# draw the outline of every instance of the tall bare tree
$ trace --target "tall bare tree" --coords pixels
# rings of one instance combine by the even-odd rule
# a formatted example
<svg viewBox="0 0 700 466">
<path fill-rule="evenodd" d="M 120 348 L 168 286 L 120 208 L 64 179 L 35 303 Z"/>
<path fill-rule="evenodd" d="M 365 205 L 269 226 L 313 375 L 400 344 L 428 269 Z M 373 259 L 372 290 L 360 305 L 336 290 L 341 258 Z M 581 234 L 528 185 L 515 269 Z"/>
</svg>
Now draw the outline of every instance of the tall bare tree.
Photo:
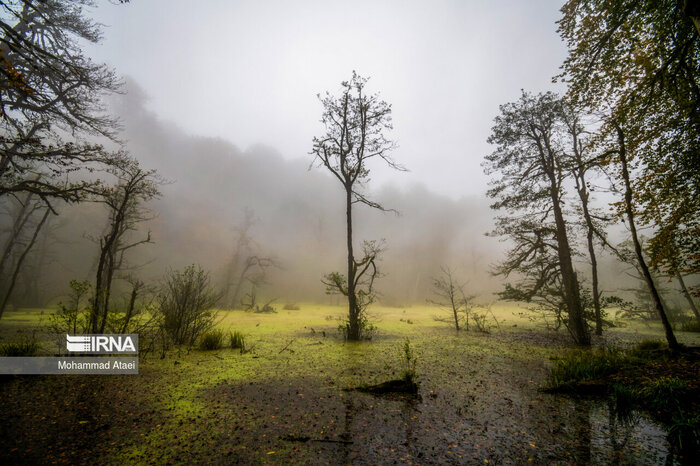
<svg viewBox="0 0 700 466">
<path fill-rule="evenodd" d="M 352 208 L 354 204 L 363 204 L 376 209 L 387 211 L 380 204 L 367 198 L 363 191 L 364 185 L 369 179 L 370 170 L 369 163 L 372 159 L 379 159 L 395 170 L 406 170 L 391 158 L 390 153 L 397 145 L 385 136 L 386 132 L 392 129 L 391 116 L 391 105 L 380 99 L 379 94 L 368 94 L 365 89 L 367 80 L 353 71 L 352 79 L 341 82 L 341 91 L 339 96 L 334 96 L 327 92 L 324 97 L 318 96 L 323 106 L 322 122 L 326 131 L 321 137 L 314 137 L 312 153 L 315 162 L 324 167 L 342 184 L 345 192 L 347 262 L 347 278 L 338 273 L 327 277 L 327 281 L 337 284 L 339 289 L 348 299 L 348 319 L 347 338 L 354 341 L 361 339 L 362 310 L 359 304 L 357 291 L 358 275 L 367 270 L 369 265 L 376 271 L 376 252 L 369 248 L 369 254 L 357 260 L 354 253 Z"/>
<path fill-rule="evenodd" d="M 598 262 L 596 251 L 596 243 L 605 246 L 617 254 L 615 248 L 609 243 L 605 230 L 605 224 L 611 222 L 611 217 L 602 215 L 592 206 L 591 197 L 591 186 L 590 175 L 592 171 L 601 169 L 601 163 L 604 159 L 605 154 L 597 154 L 594 150 L 593 137 L 589 136 L 584 126 L 580 111 L 568 103 L 563 102 L 562 119 L 569 142 L 569 146 L 566 152 L 571 172 L 580 203 L 580 211 L 586 236 L 586 244 L 591 265 L 591 297 L 594 309 L 596 335 L 602 335 L 603 325 L 601 296 L 602 292 L 599 285 Z"/>
<path fill-rule="evenodd" d="M 269 268 L 280 268 L 280 263 L 274 258 L 262 254 L 252 235 L 251 231 L 255 223 L 255 216 L 252 210 L 246 209 L 242 220 L 236 228 L 237 232 L 233 254 L 224 269 L 223 277 L 222 298 L 232 308 L 237 308 L 242 304 L 241 295 L 244 285 L 250 284 L 254 291 L 266 281 L 266 275 Z"/>
</svg>

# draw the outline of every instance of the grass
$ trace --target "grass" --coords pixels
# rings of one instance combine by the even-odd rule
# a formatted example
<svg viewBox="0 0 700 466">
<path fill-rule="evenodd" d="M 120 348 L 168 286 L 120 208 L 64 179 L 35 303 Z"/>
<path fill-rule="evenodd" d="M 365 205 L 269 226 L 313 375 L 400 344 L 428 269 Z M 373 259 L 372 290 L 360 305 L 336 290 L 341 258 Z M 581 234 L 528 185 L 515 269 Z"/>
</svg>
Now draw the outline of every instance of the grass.
<svg viewBox="0 0 700 466">
<path fill-rule="evenodd" d="M 538 437 L 537 427 L 506 415 L 512 408 L 503 400 L 512 400 L 517 411 L 536 419 L 548 419 L 549 414 L 567 409 L 568 403 L 537 391 L 538 386 L 547 376 L 546 360 L 562 351 L 557 341 L 569 342 L 561 331 L 555 340 L 538 332 L 540 326 L 518 316 L 519 307 L 498 303 L 492 308 L 498 319 L 507 321 L 490 335 L 473 332 L 455 332 L 453 328 L 432 318 L 438 311 L 430 306 L 372 307 L 369 318 L 378 328 L 372 342 L 345 343 L 337 330 L 337 318 L 344 318 L 347 307 L 299 303 L 300 310 L 280 310 L 276 315 L 220 310 L 221 321 L 215 329 L 223 332 L 221 346 L 232 346 L 232 334 L 239 334 L 247 351 L 191 352 L 171 350 L 165 360 L 152 353 L 140 361 L 140 376 L 109 377 L 111 399 L 101 406 L 119 412 L 112 420 L 111 436 L 122 422 L 127 423 L 119 443 L 112 445 L 109 437 L 95 443 L 103 462 L 182 462 L 196 454 L 215 463 L 222 452 L 231 452 L 230 461 L 253 464 L 266 463 L 350 462 L 339 457 L 322 456 L 309 445 L 281 441 L 279 437 L 293 433 L 314 438 L 337 438 L 343 430 L 346 406 L 355 406 L 355 421 L 349 421 L 356 434 L 385 435 L 389 443 L 392 431 L 401 432 L 409 422 L 421 438 L 430 439 L 431 432 L 447 432 L 463 420 L 462 415 L 469 415 L 478 430 L 487 422 L 490 432 L 494 429 L 511 429 L 499 442 L 498 451 L 517 450 L 531 441 L 522 432 Z M 395 401 L 376 400 L 367 394 L 342 392 L 343 387 L 369 386 L 406 377 L 407 369 L 410 378 L 420 377 L 419 393 L 429 409 L 418 412 Z M 38 311 L 8 311 L 0 321 L 0 334 L 7 341 L 29 332 L 30 324 L 40 322 Z M 663 335 L 659 327 L 633 324 L 610 332 L 617 340 L 638 339 L 640 334 L 658 339 Z M 605 372 L 616 360 L 609 354 L 589 364 L 588 370 L 571 363 L 567 373 L 594 374 Z M 700 336 L 690 333 L 679 335 L 686 344 L 700 341 Z M 647 344 L 640 351 L 664 354 L 663 347 Z M 366 459 L 376 463 L 397 458 L 389 449 L 387 458 Z M 407 453 L 401 438 L 390 447 Z M 470 439 L 487 444 L 494 439 L 473 435 Z M 464 458 L 445 456 L 445 462 L 464 463 Z M 57 391 L 55 398 L 60 403 L 70 394 Z M 114 404 L 119 397 L 125 398 L 124 406 Z M 141 402 L 145 408 L 135 408 L 133 401 Z M 372 406 L 372 412 L 362 411 L 364 406 Z M 352 423 L 369 423 L 367 428 Z M 688 419 L 679 417 L 679 426 Z M 364 440 L 356 440 L 357 449 Z"/>
<path fill-rule="evenodd" d="M 589 381 L 606 376 L 618 371 L 630 363 L 630 357 L 625 353 L 619 350 L 613 349 L 600 349 L 588 350 L 577 349 L 567 351 L 563 356 L 555 360 L 554 364 L 549 377 L 549 388 L 562 388 L 576 383 Z"/>
<path fill-rule="evenodd" d="M 20 340 L 13 342 L 8 342 L 0 345 L 0 356 L 9 357 L 30 356 L 34 356 L 39 352 L 40 346 L 36 339 L 25 337 Z"/>
<path fill-rule="evenodd" d="M 691 332 L 700 332 L 700 319 L 694 318 L 696 319 L 692 319 L 685 322 L 681 325 L 681 329 L 682 331 Z"/>
<path fill-rule="evenodd" d="M 208 351 L 209 350 L 216 350 L 220 349 L 223 345 L 224 339 L 224 334 L 223 330 L 219 329 L 213 329 L 204 333 L 200 338 L 200 349 Z"/>
<path fill-rule="evenodd" d="M 242 353 L 245 352 L 246 348 L 245 342 L 245 338 L 242 332 L 238 331 L 233 331 L 229 333 L 229 344 L 232 349 L 240 349 Z"/>
</svg>

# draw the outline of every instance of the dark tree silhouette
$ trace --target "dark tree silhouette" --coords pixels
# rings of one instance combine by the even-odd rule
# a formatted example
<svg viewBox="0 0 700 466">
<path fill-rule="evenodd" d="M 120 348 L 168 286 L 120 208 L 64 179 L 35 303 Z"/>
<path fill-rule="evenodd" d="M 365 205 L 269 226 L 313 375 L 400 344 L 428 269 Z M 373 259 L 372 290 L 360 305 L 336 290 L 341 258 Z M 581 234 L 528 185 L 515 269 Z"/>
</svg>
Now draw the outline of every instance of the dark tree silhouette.
<svg viewBox="0 0 700 466">
<path fill-rule="evenodd" d="M 3 2 L 0 11 L 0 195 L 21 192 L 33 192 L 47 201 L 58 198 L 68 201 L 80 201 L 98 181 L 75 177 L 70 181 L 66 181 L 66 175 L 79 170 L 96 170 L 112 162 L 114 156 L 93 141 L 96 136 L 116 140 L 117 121 L 106 114 L 102 100 L 103 95 L 119 91 L 121 83 L 112 70 L 104 65 L 92 63 L 82 52 L 80 42 L 97 43 L 101 38 L 100 25 L 84 17 L 83 8 L 88 2 L 23 0 Z"/>
<path fill-rule="evenodd" d="M 572 263 L 572 253 L 563 210 L 563 182 L 568 172 L 563 152 L 562 103 L 552 92 L 535 96 L 524 92 L 517 102 L 502 105 L 488 142 L 497 146 L 496 150 L 485 158 L 485 173 L 496 176 L 487 194 L 496 201 L 491 208 L 507 211 L 500 229 L 495 233 L 513 236 L 529 230 L 528 240 L 514 246 L 515 259 L 503 264 L 499 272 L 507 275 L 534 257 L 541 257 L 536 254 L 548 245 L 545 238 L 554 238 L 557 261 L 546 268 L 547 274 L 561 274 L 562 292 L 568 315 L 568 327 L 576 343 L 580 345 L 590 345 L 590 336 L 585 321 L 578 280 Z M 540 280 L 535 280 L 533 289 L 524 292 L 525 296 L 537 294 L 547 282 Z M 523 230 L 520 226 L 525 215 L 536 226 Z"/>
<path fill-rule="evenodd" d="M 676 350 L 680 348 L 667 315 L 663 301 L 652 276 L 643 254 L 642 246 L 637 231 L 635 216 L 635 206 L 633 198 L 632 183 L 629 167 L 629 155 L 627 151 L 625 132 L 619 122 L 613 121 L 614 126 L 617 134 L 617 148 L 616 152 L 619 160 L 619 175 L 623 182 L 624 188 L 624 193 L 623 212 L 628 222 L 635 255 L 637 260 L 638 268 L 645 281 L 651 295 L 654 306 L 661 320 L 665 333 L 669 348 Z"/>
</svg>

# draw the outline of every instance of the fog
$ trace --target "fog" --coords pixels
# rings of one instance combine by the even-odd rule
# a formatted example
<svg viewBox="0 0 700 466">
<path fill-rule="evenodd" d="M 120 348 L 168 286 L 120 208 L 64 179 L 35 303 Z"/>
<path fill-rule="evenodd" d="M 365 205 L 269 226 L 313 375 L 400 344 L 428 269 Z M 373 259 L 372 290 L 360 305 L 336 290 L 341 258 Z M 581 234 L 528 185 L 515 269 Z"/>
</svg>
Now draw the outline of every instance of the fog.
<svg viewBox="0 0 700 466">
<path fill-rule="evenodd" d="M 480 167 L 483 156 L 492 150 L 486 142 L 499 105 L 518 98 L 522 88 L 535 92 L 564 88 L 550 83 L 567 52 L 555 29 L 562 1 L 552 0 L 534 2 L 386 1 L 329 2 L 325 1 L 244 1 L 229 2 L 133 1 L 126 5 L 114 5 L 104 2 L 94 9 L 94 18 L 105 25 L 103 42 L 87 48 L 88 55 L 113 66 L 119 73 L 133 78 L 148 94 L 147 108 L 166 120 L 174 122 L 187 134 L 226 139 L 244 151 L 260 143 L 275 148 L 284 160 L 303 158 L 310 150 L 312 137 L 319 134 L 321 107 L 316 95 L 327 90 L 337 92 L 340 81 L 349 79 L 353 70 L 371 79 L 368 87 L 393 105 L 394 130 L 392 136 L 400 146 L 393 156 L 411 171 L 400 175 L 378 166 L 373 175 L 375 186 L 389 183 L 407 189 L 419 182 L 434 192 L 456 199 L 468 195 L 483 196 L 488 182 Z"/>
<path fill-rule="evenodd" d="M 149 206 L 158 216 L 143 225 L 142 237 L 149 228 L 155 243 L 141 246 L 128 257 L 136 275 L 156 281 L 166 269 L 198 264 L 211 271 L 214 283 L 218 283 L 224 268 L 234 252 L 238 228 L 249 210 L 254 218 L 250 233 L 254 240 L 256 253 L 276 259 L 280 267 L 268 270 L 267 285 L 260 290 L 266 297 L 290 300 L 327 300 L 320 279 L 325 273 L 343 269 L 345 254 L 344 193 L 341 186 L 324 171 L 310 167 L 311 157 L 283 158 L 274 148 L 258 144 L 243 151 L 224 139 L 191 136 L 175 124 L 161 119 L 145 107 L 147 94 L 129 79 L 127 93 L 113 101 L 114 109 L 124 123 L 123 133 L 128 151 L 146 167 L 155 169 L 169 182 L 162 186 L 162 197 Z M 356 244 L 365 239 L 386 240 L 386 250 L 381 263 L 382 278 L 378 283 L 382 303 L 398 305 L 423 303 L 430 294 L 430 277 L 438 274 L 440 266 L 451 266 L 472 289 L 487 297 L 500 286 L 488 273 L 488 265 L 498 257 L 502 244 L 484 235 L 492 226 L 492 215 L 484 196 L 465 196 L 455 199 L 432 192 L 419 182 L 407 187 L 381 186 L 372 191 L 373 197 L 399 214 L 359 207 L 355 210 Z M 67 268 L 71 278 L 90 279 L 99 247 L 89 237 L 98 237 L 107 221 L 106 214 L 100 205 L 67 206 L 59 217 L 56 233 L 63 245 L 53 266 L 45 271 L 49 276 Z M 57 295 L 67 284 L 65 273 L 59 273 L 52 289 Z"/>
<path fill-rule="evenodd" d="M 346 257 L 343 189 L 324 169 L 310 168 L 312 137 L 321 133 L 319 92 L 337 92 L 340 81 L 349 79 L 353 69 L 370 78 L 368 88 L 392 104 L 394 130 L 389 136 L 399 144 L 392 156 L 409 170 L 401 173 L 375 164 L 368 188 L 373 199 L 399 214 L 359 207 L 354 210 L 355 245 L 364 240 L 386 240 L 378 286 L 382 304 L 401 306 L 422 303 L 431 296 L 431 279 L 444 267 L 451 267 L 469 292 L 491 302 L 506 280 L 489 274 L 492 264 L 502 259 L 507 245 L 484 234 L 492 229 L 494 214 L 485 195 L 488 179 L 481 166 L 484 156 L 493 150 L 486 142 L 499 105 L 517 98 L 522 88 L 534 91 L 563 89 L 551 82 L 566 52 L 555 30 L 561 1 L 487 3 L 477 2 L 361 2 L 208 2 L 194 7 L 191 2 L 136 2 L 126 5 L 101 4 L 90 13 L 105 26 L 103 42 L 85 47 L 94 60 L 107 62 L 125 77 L 124 94 L 110 97 L 110 111 L 121 119 L 124 148 L 146 168 L 154 168 L 166 179 L 161 198 L 148 205 L 157 217 L 142 225 L 141 238 L 151 229 L 153 242 L 130 251 L 128 271 L 155 284 L 166 270 L 197 263 L 211 272 L 213 284 L 221 287 L 247 214 L 250 219 L 251 253 L 275 260 L 259 292 L 268 300 L 332 302 L 319 279 L 326 273 L 343 270 Z M 54 246 L 38 250 L 24 274 L 42 282 L 43 299 L 60 300 L 70 279 L 93 280 L 98 248 L 96 242 L 108 218 L 101 205 L 64 206 L 46 236 Z M 603 256 L 602 284 L 608 290 L 631 284 L 621 265 Z M 588 266 L 579 257 L 583 279 Z"/>
</svg>

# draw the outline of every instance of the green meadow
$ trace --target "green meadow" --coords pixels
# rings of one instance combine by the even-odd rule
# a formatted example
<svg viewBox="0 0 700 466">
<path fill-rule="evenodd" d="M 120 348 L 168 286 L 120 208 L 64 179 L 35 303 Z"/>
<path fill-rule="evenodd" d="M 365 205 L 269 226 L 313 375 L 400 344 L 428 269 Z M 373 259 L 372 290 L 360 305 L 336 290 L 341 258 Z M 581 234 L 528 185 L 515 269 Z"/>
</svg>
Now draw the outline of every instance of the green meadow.
<svg viewBox="0 0 700 466">
<path fill-rule="evenodd" d="M 172 347 L 164 354 L 159 350 L 145 351 L 142 341 L 138 375 L 4 376 L 0 385 L 4 457 L 9 460 L 66 463 L 96 461 L 102 463 L 183 463 L 194 455 L 204 463 L 284 464 L 487 463 L 597 463 L 618 460 L 639 465 L 684 458 L 668 438 L 670 426 L 644 409 L 633 409 L 631 422 L 616 419 L 608 397 L 550 393 L 546 389 L 554 363 L 571 349 L 570 337 L 563 331 L 548 331 L 522 314 L 525 307 L 496 303 L 489 314 L 488 333 L 471 330 L 455 331 L 450 324 L 435 319 L 443 311 L 426 305 L 401 308 L 375 307 L 369 312 L 376 329 L 370 341 L 345 343 L 337 326 L 346 311 L 344 307 L 303 303 L 298 310 L 278 310 L 277 314 L 219 310 L 217 327 L 225 334 L 220 350 Z M 57 341 L 43 327 L 50 310 L 27 309 L 7 312 L 0 323 L 2 343 L 35 335 L 48 355 Z M 634 348 L 641 341 L 663 339 L 660 325 L 621 321 L 593 343 L 598 347 Z M 396 393 L 374 394 L 356 389 L 400 378 L 406 361 L 402 350 L 407 340 L 416 360 L 417 394 Z M 230 348 L 228 335 L 235 330 L 244 336 L 245 350 Z M 677 332 L 685 345 L 699 345 L 698 333 Z"/>
</svg>

